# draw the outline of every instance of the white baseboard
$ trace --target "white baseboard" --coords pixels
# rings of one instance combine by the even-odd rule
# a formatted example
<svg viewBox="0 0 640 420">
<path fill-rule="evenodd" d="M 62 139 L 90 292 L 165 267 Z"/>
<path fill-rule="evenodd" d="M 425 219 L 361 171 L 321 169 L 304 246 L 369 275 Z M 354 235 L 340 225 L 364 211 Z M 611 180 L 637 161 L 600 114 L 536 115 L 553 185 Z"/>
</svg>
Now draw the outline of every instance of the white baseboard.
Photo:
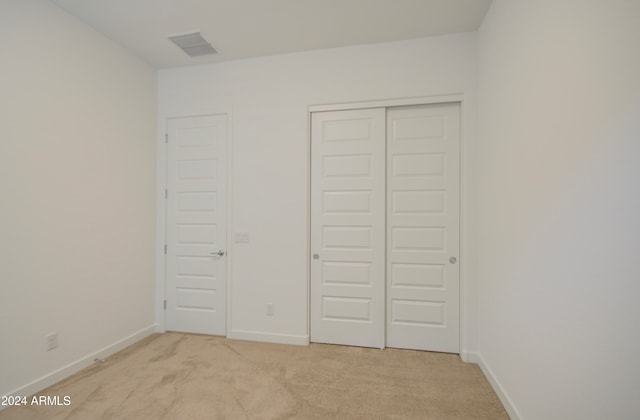
<svg viewBox="0 0 640 420">
<path fill-rule="evenodd" d="M 95 363 L 95 358 L 104 359 L 121 350 L 154 333 L 158 325 L 153 324 L 130 335 L 118 341 L 67 365 L 35 380 L 7 394 L 14 396 L 30 396 L 69 377 L 70 376 Z M 0 406 L 1 411 L 4 407 Z"/>
<path fill-rule="evenodd" d="M 479 354 L 476 352 L 464 352 L 464 357 L 462 352 L 461 351 L 460 355 L 463 361 L 470 363 L 480 364 L 479 360 Z"/>
<path fill-rule="evenodd" d="M 483 373 L 487 379 L 503 405 L 509 416 L 512 420 L 520 420 L 521 418 L 517 410 L 500 383 L 495 376 L 490 368 L 479 353 L 474 353 L 470 352 L 465 355 L 469 359 L 464 361 L 478 364 Z"/>
<path fill-rule="evenodd" d="M 301 335 L 279 334 L 252 331 L 232 330 L 227 334 L 227 338 L 232 339 L 263 342 L 283 344 L 300 345 L 305 346 L 309 344 L 309 335 Z"/>
<path fill-rule="evenodd" d="M 459 355 L 462 361 L 468 363 L 477 363 L 474 358 L 475 353 L 462 350 L 463 351 L 460 351 Z"/>
</svg>

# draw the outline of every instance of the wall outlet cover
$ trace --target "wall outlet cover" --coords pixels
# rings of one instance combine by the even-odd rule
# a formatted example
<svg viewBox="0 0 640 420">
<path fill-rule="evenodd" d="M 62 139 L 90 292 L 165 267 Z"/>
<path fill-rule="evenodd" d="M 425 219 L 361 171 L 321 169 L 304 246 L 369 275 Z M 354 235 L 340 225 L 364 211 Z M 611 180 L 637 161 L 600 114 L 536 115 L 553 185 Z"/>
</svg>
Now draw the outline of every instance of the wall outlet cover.
<svg viewBox="0 0 640 420">
<path fill-rule="evenodd" d="M 51 333 L 46 336 L 46 351 L 50 351 L 58 347 L 58 333 Z"/>
<path fill-rule="evenodd" d="M 244 231 L 240 231 L 235 233 L 235 235 L 234 239 L 235 243 L 249 243 L 250 239 L 250 237 L 249 232 Z"/>
</svg>

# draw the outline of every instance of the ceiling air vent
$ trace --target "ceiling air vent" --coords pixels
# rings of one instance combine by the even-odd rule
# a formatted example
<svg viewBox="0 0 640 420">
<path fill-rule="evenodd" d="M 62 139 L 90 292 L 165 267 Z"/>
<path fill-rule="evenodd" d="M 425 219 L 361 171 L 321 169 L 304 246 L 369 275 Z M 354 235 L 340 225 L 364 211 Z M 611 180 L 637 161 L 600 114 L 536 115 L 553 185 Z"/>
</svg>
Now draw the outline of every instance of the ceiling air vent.
<svg viewBox="0 0 640 420">
<path fill-rule="evenodd" d="M 205 38 L 198 32 L 169 36 L 168 39 L 170 40 L 183 50 L 186 54 L 192 57 L 212 54 L 216 54 L 217 52 Z"/>
</svg>

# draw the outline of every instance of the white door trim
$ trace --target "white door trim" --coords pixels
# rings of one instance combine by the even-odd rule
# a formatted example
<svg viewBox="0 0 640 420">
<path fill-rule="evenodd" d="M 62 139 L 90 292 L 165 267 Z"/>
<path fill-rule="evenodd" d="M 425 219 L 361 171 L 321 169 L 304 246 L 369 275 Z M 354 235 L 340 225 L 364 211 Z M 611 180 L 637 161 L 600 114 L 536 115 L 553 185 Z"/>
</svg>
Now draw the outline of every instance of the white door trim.
<svg viewBox="0 0 640 420">
<path fill-rule="evenodd" d="M 460 227 L 459 237 L 460 251 L 459 257 L 460 271 L 460 289 L 459 293 L 460 311 L 460 356 L 463 361 L 469 361 L 468 337 L 470 333 L 466 318 L 467 304 L 465 297 L 469 295 L 468 275 L 471 271 L 470 266 L 471 262 L 465 253 L 469 234 L 466 222 L 466 214 L 465 210 L 467 203 L 465 192 L 468 188 L 465 176 L 466 164 L 469 160 L 466 149 L 467 135 L 465 128 L 467 116 L 467 111 L 465 107 L 465 94 L 461 93 L 443 94 L 415 97 L 382 99 L 369 101 L 309 105 L 307 112 L 307 160 L 309 164 L 307 174 L 308 193 L 307 198 L 307 323 L 307 335 L 310 336 L 311 286 L 311 189 L 311 121 L 313 112 L 332 111 L 384 107 L 390 107 L 459 102 L 460 106 Z"/>
<path fill-rule="evenodd" d="M 157 145 L 156 192 L 156 285 L 155 308 L 156 332 L 166 332 L 166 325 L 164 303 L 166 299 L 166 257 L 164 250 L 167 238 L 167 217 L 165 193 L 167 186 L 167 148 L 166 137 L 169 120 L 174 119 L 194 117 L 217 116 L 227 116 L 227 169 L 226 174 L 227 178 L 226 203 L 227 210 L 226 231 L 227 248 L 226 253 L 227 262 L 226 269 L 227 286 L 226 297 L 226 335 L 230 333 L 232 322 L 232 277 L 233 251 L 232 247 L 233 205 L 233 120 L 231 110 L 227 111 L 172 115 L 158 120 Z"/>
<path fill-rule="evenodd" d="M 328 104 L 324 104 L 312 105 L 308 107 L 309 119 L 312 112 L 347 110 L 355 109 L 378 108 L 382 107 L 386 108 L 404 106 L 458 102 L 462 103 L 464 99 L 464 95 L 460 94 L 452 94 L 448 95 L 439 95 L 419 97 L 381 100 L 348 103 Z M 310 140 L 310 132 L 309 134 L 309 142 Z"/>
</svg>

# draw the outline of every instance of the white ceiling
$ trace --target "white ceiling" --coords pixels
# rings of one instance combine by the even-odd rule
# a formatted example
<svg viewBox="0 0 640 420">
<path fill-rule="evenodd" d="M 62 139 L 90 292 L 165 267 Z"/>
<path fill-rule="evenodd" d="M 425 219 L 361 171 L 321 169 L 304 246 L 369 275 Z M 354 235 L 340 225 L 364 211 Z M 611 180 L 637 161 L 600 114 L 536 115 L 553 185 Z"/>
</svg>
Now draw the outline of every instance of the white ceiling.
<svg viewBox="0 0 640 420">
<path fill-rule="evenodd" d="M 51 0 L 58 5 L 157 68 L 175 67 L 261 56 L 351 45 L 385 42 L 477 30 L 492 0 Z M 168 40 L 167 36 L 193 31 L 198 30 L 219 51 L 218 55 L 191 58 Z"/>
</svg>

